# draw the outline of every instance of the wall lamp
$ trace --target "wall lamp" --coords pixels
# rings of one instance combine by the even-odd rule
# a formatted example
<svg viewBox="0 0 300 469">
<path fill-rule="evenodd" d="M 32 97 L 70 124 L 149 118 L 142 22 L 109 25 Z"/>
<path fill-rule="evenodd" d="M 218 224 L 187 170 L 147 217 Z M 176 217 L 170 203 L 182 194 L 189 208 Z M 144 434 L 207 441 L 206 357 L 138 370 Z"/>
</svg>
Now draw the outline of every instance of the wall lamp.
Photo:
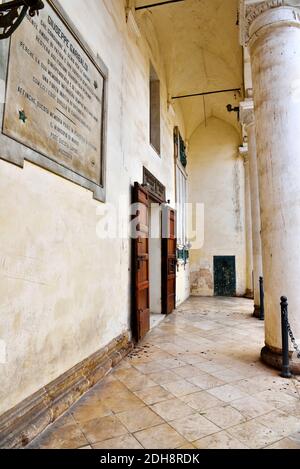
<svg viewBox="0 0 300 469">
<path fill-rule="evenodd" d="M 0 4 L 0 40 L 9 38 L 15 31 L 22 22 L 25 17 L 27 13 L 32 17 L 39 13 L 39 9 L 40 10 L 44 8 L 44 4 L 42 0 L 13 0 Z"/>
<path fill-rule="evenodd" d="M 240 110 L 239 106 L 235 107 L 234 107 L 230 104 L 229 103 L 226 107 L 228 112 L 230 113 L 231 112 L 236 112 L 238 117 L 238 121 L 239 119 Z"/>
</svg>

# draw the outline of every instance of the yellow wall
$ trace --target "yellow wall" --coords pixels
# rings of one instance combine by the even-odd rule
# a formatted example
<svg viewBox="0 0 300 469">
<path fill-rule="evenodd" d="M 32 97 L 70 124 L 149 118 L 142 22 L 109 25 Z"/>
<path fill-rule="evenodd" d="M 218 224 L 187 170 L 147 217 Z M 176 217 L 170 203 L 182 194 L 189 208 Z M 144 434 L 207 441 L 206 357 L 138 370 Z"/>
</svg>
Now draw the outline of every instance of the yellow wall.
<svg viewBox="0 0 300 469">
<path fill-rule="evenodd" d="M 245 235 L 245 205 L 244 170 L 243 159 L 239 156 L 238 149 L 240 142 L 240 137 L 234 128 L 227 123 L 215 118 L 210 118 L 207 122 L 207 127 L 204 123 L 195 131 L 190 140 L 189 145 L 189 202 L 204 204 L 204 243 L 202 249 L 192 249 L 190 262 L 191 276 L 191 294 L 209 296 L 214 295 L 213 264 L 213 256 L 236 256 L 237 278 L 237 294 L 244 295 L 246 287 L 246 258 Z"/>
</svg>

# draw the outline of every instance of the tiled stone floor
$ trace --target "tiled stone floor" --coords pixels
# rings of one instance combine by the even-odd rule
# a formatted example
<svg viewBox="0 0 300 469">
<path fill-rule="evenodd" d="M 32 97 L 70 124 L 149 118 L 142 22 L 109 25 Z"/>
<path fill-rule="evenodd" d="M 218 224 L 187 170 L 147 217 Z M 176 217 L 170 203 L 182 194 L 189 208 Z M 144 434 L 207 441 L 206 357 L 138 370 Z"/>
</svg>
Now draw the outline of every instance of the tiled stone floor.
<svg viewBox="0 0 300 469">
<path fill-rule="evenodd" d="M 281 448 L 300 449 L 300 384 L 298 380 L 285 380 L 278 376 L 278 372 L 264 366 L 259 360 L 260 350 L 263 344 L 263 323 L 251 316 L 253 306 L 251 301 L 245 299 L 191 298 L 174 313 L 150 332 L 145 341 L 108 376 L 85 395 L 65 415 L 31 443 L 30 448 L 134 449 L 139 448 L 153 449 L 198 448 L 202 449 L 241 448 Z"/>
</svg>

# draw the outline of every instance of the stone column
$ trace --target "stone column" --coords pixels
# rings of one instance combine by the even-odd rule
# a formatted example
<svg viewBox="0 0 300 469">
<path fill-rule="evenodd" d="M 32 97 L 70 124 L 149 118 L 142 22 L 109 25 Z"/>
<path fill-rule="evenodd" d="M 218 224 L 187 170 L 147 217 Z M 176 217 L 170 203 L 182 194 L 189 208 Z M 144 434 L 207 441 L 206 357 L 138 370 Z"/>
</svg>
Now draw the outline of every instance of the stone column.
<svg viewBox="0 0 300 469">
<path fill-rule="evenodd" d="M 253 255 L 252 232 L 251 202 L 250 185 L 250 174 L 248 152 L 248 146 L 244 147 L 240 147 L 240 154 L 244 159 L 245 186 L 245 223 L 246 245 L 246 297 L 253 298 Z"/>
<path fill-rule="evenodd" d="M 240 109 L 241 123 L 243 124 L 247 134 L 248 140 L 248 157 L 249 161 L 250 183 L 251 204 L 252 226 L 252 239 L 253 275 L 254 305 L 254 317 L 260 317 L 260 291 L 259 278 L 263 276 L 262 261 L 261 230 L 260 203 L 259 196 L 258 175 L 255 131 L 254 108 L 252 99 L 248 99 L 240 104 Z"/>
<path fill-rule="evenodd" d="M 289 300 L 290 323 L 296 339 L 300 338 L 300 188 L 300 146 L 299 142 L 300 128 L 300 9 L 294 6 L 300 5 L 300 1 L 273 0 L 261 2 L 246 0 L 242 3 L 242 39 L 249 47 L 252 69 L 255 115 L 262 231 L 263 268 L 265 283 L 265 346 L 262 352 L 263 360 L 279 368 L 281 361 L 280 295 L 286 295 Z M 293 357 L 292 368 L 294 372 L 300 372 L 300 362 Z"/>
</svg>

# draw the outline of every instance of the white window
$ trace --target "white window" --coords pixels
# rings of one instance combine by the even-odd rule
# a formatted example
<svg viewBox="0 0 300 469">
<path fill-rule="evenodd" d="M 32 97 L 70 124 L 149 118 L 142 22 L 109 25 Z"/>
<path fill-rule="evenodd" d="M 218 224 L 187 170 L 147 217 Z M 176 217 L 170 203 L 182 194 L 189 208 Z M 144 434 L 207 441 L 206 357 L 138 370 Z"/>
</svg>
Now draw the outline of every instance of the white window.
<svg viewBox="0 0 300 469">
<path fill-rule="evenodd" d="M 187 162 L 185 145 L 177 127 L 176 127 L 174 132 L 175 152 L 176 174 L 176 194 L 177 216 L 177 237 L 178 257 L 186 260 L 187 242 L 188 242 L 187 235 L 187 209 L 186 205 L 187 201 L 187 174 L 185 168 Z"/>
<path fill-rule="evenodd" d="M 160 155 L 161 147 L 161 127 L 160 94 L 160 82 L 155 70 L 151 64 L 150 69 L 150 143 L 156 152 Z"/>
<path fill-rule="evenodd" d="M 187 177 L 185 173 L 182 169 L 178 163 L 176 166 L 176 191 L 177 213 L 177 239 L 178 249 L 184 249 L 187 243 L 186 222 L 187 215 L 186 211 L 187 193 Z"/>
</svg>

